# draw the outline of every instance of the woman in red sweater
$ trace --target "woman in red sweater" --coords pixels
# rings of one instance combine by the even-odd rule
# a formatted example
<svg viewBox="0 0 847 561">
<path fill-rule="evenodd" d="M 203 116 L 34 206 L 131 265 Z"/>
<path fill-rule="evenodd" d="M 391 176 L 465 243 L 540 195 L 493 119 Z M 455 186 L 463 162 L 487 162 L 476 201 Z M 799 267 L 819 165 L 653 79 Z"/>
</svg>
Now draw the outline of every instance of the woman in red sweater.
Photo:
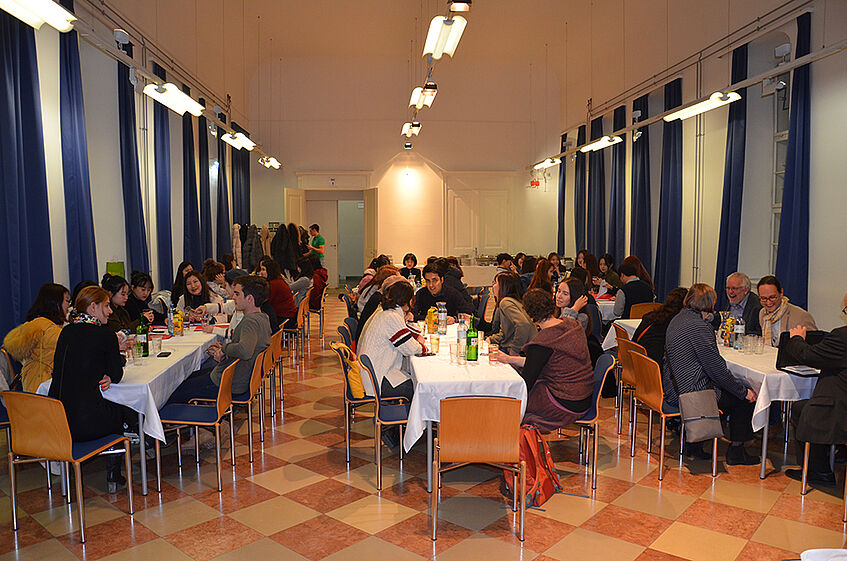
<svg viewBox="0 0 847 561">
<path fill-rule="evenodd" d="M 328 277 L 328 271 L 322 264 L 320 258 L 316 255 L 309 255 L 309 261 L 313 270 L 312 279 L 313 283 L 310 298 L 310 309 L 318 311 L 321 307 L 321 300 L 324 289 L 327 285 Z"/>
<path fill-rule="evenodd" d="M 266 256 L 261 259 L 259 269 L 259 276 L 266 278 L 270 286 L 270 293 L 269 300 L 279 320 L 281 326 L 290 329 L 297 326 L 297 309 L 292 291 L 281 274 L 281 270 L 279 265 L 272 257 Z"/>
</svg>

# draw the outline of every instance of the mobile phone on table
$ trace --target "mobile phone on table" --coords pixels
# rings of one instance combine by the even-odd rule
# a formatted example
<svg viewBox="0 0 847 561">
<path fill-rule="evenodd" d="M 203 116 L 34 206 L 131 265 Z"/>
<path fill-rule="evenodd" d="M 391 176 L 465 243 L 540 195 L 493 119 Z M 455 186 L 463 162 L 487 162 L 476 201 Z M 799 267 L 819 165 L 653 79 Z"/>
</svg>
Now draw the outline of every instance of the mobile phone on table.
<svg viewBox="0 0 847 561">
<path fill-rule="evenodd" d="M 155 356 L 162 358 L 167 357 L 171 355 L 171 352 L 169 351 L 161 351 Z"/>
</svg>

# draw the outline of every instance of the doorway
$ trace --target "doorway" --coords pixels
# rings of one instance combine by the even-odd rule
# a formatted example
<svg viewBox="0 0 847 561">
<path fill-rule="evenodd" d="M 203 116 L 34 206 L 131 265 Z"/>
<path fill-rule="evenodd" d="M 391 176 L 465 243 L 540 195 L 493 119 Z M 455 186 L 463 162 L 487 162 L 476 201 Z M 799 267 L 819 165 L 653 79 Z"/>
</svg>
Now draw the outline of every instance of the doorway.
<svg viewBox="0 0 847 561">
<path fill-rule="evenodd" d="M 363 200 L 338 200 L 338 275 L 341 283 L 346 284 L 357 282 L 364 270 L 364 223 L 365 205 Z"/>
<path fill-rule="evenodd" d="M 331 200 L 307 200 L 305 206 L 305 217 L 304 226 L 308 228 L 312 224 L 318 224 L 320 228 L 320 233 L 325 239 L 325 251 L 323 263 L 328 272 L 328 286 L 333 288 L 338 286 L 338 202 Z"/>
</svg>

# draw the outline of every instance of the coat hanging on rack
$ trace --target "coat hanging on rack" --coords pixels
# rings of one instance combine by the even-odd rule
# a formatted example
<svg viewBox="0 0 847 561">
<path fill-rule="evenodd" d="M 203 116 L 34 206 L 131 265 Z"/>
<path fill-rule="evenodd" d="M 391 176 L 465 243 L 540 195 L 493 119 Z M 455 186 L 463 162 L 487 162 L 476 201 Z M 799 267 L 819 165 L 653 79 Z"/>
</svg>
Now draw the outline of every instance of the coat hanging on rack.
<svg viewBox="0 0 847 561">
<path fill-rule="evenodd" d="M 232 225 L 232 250 L 234 257 L 236 268 L 242 268 L 242 244 L 240 232 L 241 227 L 238 223 Z"/>
<path fill-rule="evenodd" d="M 272 237 L 269 229 L 266 224 L 261 227 L 260 233 L 260 237 L 262 250 L 264 255 L 271 256 L 271 239 Z"/>
</svg>

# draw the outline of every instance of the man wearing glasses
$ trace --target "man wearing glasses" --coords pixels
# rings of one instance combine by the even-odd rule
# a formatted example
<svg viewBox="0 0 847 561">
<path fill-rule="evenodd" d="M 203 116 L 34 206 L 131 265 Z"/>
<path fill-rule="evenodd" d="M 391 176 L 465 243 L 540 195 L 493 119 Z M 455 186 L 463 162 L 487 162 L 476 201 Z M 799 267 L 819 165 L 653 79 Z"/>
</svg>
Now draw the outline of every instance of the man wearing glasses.
<svg viewBox="0 0 847 561">
<path fill-rule="evenodd" d="M 784 296 L 781 284 L 775 276 L 769 275 L 764 277 L 758 282 L 757 289 L 762 306 L 759 315 L 759 321 L 765 342 L 774 347 L 778 346 L 781 333 L 789 331 L 796 327 L 800 326 L 813 330 L 817 329 L 813 316 L 808 312 L 797 306 L 789 303 L 788 298 Z"/>
<path fill-rule="evenodd" d="M 731 317 L 743 319 L 745 326 L 745 334 L 761 335 L 762 331 L 759 319 L 759 312 L 763 307 L 756 293 L 751 293 L 751 281 L 745 273 L 735 272 L 727 277 L 725 288 L 729 306 L 726 309 Z M 712 323 L 715 329 L 720 328 L 720 316 L 716 315 Z"/>
</svg>

